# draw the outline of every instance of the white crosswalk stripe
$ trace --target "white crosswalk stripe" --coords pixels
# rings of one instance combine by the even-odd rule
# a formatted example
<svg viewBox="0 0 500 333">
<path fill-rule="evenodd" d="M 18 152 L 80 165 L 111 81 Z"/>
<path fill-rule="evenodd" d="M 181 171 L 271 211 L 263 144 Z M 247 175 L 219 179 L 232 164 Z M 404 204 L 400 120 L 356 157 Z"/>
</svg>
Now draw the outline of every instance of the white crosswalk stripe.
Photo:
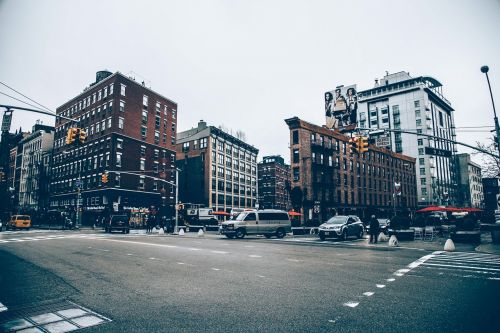
<svg viewBox="0 0 500 333">
<path fill-rule="evenodd" d="M 24 242 L 41 241 L 53 240 L 68 239 L 81 239 L 97 237 L 110 237 L 105 234 L 85 234 L 81 235 L 77 234 L 58 234 L 56 235 L 49 235 L 32 237 L 12 238 L 0 239 L 0 244 L 11 243 L 19 243 Z"/>
<path fill-rule="evenodd" d="M 444 274 L 458 277 L 486 279 L 493 280 L 500 280 L 500 256 L 498 255 L 480 253 L 450 252 L 452 253 L 443 252 L 432 256 L 420 265 L 420 269 L 433 270 L 439 271 L 440 276 Z"/>
</svg>

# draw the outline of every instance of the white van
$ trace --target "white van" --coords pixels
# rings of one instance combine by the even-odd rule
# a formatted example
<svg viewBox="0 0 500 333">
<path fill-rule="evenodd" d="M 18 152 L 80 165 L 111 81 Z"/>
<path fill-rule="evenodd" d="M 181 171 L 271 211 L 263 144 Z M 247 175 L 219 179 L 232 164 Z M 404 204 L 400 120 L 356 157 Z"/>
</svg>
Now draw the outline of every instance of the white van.
<svg viewBox="0 0 500 333">
<path fill-rule="evenodd" d="M 291 222 L 287 212 L 287 211 L 267 209 L 265 210 L 247 210 L 242 212 L 234 219 L 222 223 L 219 229 L 219 232 L 229 238 L 242 238 L 246 235 L 252 235 L 261 234 L 268 238 L 272 237 L 274 235 L 278 238 L 283 238 L 287 232 L 291 232 Z"/>
</svg>

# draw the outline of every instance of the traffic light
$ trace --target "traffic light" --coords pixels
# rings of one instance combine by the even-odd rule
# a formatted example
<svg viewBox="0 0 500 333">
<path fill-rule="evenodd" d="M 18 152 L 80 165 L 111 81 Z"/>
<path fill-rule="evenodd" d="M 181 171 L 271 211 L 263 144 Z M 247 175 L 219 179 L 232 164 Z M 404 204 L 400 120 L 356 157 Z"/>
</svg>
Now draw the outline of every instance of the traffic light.
<svg viewBox="0 0 500 333">
<path fill-rule="evenodd" d="M 85 131 L 83 129 L 79 129 L 79 139 L 80 143 L 84 143 L 86 139 L 87 136 Z"/>
<path fill-rule="evenodd" d="M 77 128 L 73 128 L 73 127 L 68 129 L 66 140 L 66 144 L 69 145 L 73 143 L 75 141 L 77 133 Z"/>
<path fill-rule="evenodd" d="M 368 151 L 369 149 L 368 137 L 360 137 L 359 140 L 359 147 L 358 151 L 361 153 L 364 153 Z"/>
<path fill-rule="evenodd" d="M 108 182 L 108 174 L 106 173 L 102 173 L 101 180 L 103 184 L 104 182 L 104 184 Z"/>
<path fill-rule="evenodd" d="M 359 151 L 359 149 L 360 137 L 356 136 L 349 138 L 349 146 L 351 154 L 358 153 Z"/>
</svg>

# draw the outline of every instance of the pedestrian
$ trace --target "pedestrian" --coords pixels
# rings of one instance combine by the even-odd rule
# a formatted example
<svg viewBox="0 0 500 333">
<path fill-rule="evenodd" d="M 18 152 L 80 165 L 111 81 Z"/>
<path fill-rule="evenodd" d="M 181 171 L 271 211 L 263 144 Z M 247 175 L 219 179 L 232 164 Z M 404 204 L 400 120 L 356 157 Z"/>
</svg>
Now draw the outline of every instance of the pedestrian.
<svg viewBox="0 0 500 333">
<path fill-rule="evenodd" d="M 150 215 L 147 220 L 147 233 L 151 233 L 155 223 L 155 220 L 153 216 L 151 215 Z"/>
<path fill-rule="evenodd" d="M 376 219 L 375 215 L 372 215 L 370 221 L 370 238 L 369 242 L 372 243 L 377 243 L 377 241 L 380 225 L 378 221 L 378 219 Z"/>
</svg>

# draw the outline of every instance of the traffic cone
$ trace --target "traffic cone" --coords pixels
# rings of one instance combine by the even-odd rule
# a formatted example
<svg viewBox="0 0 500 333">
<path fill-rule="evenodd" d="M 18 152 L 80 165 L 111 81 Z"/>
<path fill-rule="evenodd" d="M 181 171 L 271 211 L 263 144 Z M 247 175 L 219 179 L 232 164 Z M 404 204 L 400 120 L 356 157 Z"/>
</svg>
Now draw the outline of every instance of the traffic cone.
<svg viewBox="0 0 500 333">
<path fill-rule="evenodd" d="M 391 246 L 395 247 L 398 246 L 398 241 L 396 236 L 394 235 L 393 235 L 389 238 L 389 241 L 388 245 Z"/>
<path fill-rule="evenodd" d="M 450 237 L 445 243 L 444 247 L 444 251 L 451 252 L 455 251 L 455 248 L 454 243 Z"/>
<path fill-rule="evenodd" d="M 198 237 L 203 237 L 204 236 L 204 232 L 203 229 L 199 229 L 198 232 Z"/>
<path fill-rule="evenodd" d="M 184 234 L 185 233 L 183 228 L 182 227 L 179 231 L 179 236 L 183 236 Z"/>
</svg>

